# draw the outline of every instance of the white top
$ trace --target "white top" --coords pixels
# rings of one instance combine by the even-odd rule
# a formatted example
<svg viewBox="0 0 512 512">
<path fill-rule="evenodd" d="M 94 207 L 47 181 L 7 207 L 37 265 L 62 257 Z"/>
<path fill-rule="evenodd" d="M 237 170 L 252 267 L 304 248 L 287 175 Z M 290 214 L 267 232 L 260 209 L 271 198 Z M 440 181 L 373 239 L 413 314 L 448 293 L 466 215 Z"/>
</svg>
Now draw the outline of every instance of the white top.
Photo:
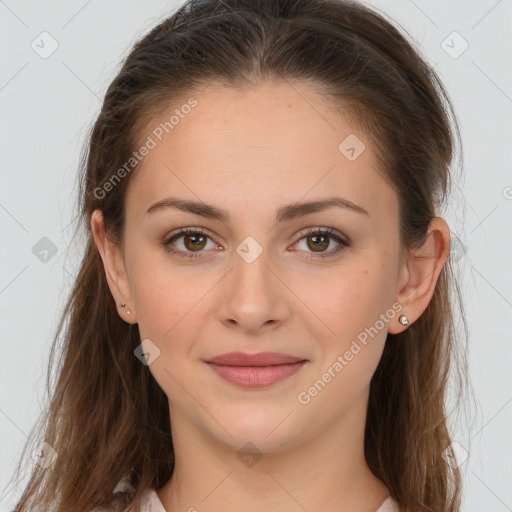
<svg viewBox="0 0 512 512">
<path fill-rule="evenodd" d="M 154 489 L 150 489 L 145 495 L 142 503 L 141 510 L 143 512 L 167 512 Z M 375 512 L 399 512 L 398 504 L 396 502 L 391 496 L 388 496 L 384 502 L 381 505 Z"/>
</svg>

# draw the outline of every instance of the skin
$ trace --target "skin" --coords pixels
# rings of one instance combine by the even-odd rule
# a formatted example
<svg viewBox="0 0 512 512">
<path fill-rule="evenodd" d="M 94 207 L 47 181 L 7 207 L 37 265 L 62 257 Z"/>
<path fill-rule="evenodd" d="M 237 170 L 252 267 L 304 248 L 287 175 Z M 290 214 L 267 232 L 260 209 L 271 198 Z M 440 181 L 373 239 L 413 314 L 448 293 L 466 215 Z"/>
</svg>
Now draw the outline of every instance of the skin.
<svg viewBox="0 0 512 512">
<path fill-rule="evenodd" d="M 103 261 L 110 290 L 125 321 L 138 324 L 142 340 L 150 339 L 161 352 L 148 368 L 168 397 L 176 464 L 173 476 L 157 494 L 167 510 L 235 511 L 246 510 L 374 512 L 390 493 L 384 484 L 371 473 L 364 459 L 363 442 L 370 381 L 380 359 L 388 333 L 405 331 L 395 314 L 307 405 L 298 402 L 298 394 L 312 386 L 361 333 L 398 302 L 412 323 L 425 311 L 449 252 L 449 228 L 443 219 L 435 217 L 425 245 L 400 259 L 398 196 L 377 171 L 377 161 L 369 140 L 334 111 L 308 84 L 264 83 L 244 92 L 212 86 L 195 97 L 199 104 L 147 155 L 131 179 L 126 199 L 126 219 L 123 248 L 117 247 L 105 235 L 101 211 L 94 211 L 91 221 L 94 238 Z M 277 351 L 309 360 L 295 376 L 263 389 L 244 389 L 222 380 L 202 360 L 231 351 Z M 284 205 L 328 198 L 336 194 L 365 209 L 369 215 L 334 207 L 276 224 L 275 211 Z M 145 215 L 150 205 L 169 196 L 207 202 L 230 212 L 227 223 L 171 208 Z M 207 231 L 199 257 L 190 260 L 166 252 L 161 243 L 182 227 L 200 227 Z M 352 133 L 365 143 L 366 149 L 352 162 L 338 150 L 339 143 Z M 351 239 L 351 245 L 334 254 L 339 244 L 335 239 L 303 235 L 306 228 L 333 228 L 334 234 Z M 235 250 L 247 236 L 252 236 L 264 251 L 249 264 Z M 248 442 L 262 458 L 244 464 L 237 454 Z M 183 236 L 174 241 L 174 249 L 194 253 L 194 244 Z M 169 119 L 167 112 L 150 124 L 150 128 Z M 331 252 L 333 256 L 322 259 L 317 255 Z"/>
</svg>

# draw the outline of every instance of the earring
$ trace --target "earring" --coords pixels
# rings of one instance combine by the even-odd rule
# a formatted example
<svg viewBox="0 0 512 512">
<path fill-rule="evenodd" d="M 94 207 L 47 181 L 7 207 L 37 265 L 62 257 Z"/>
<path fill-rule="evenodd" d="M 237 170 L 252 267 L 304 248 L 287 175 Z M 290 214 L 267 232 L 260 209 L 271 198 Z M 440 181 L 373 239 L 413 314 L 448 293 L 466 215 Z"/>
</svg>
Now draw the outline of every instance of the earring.
<svg viewBox="0 0 512 512">
<path fill-rule="evenodd" d="M 127 305 L 124 302 L 120 304 L 120 307 L 124 308 Z M 130 310 L 126 310 L 126 314 L 128 315 L 132 313 L 131 312 Z"/>
<path fill-rule="evenodd" d="M 398 319 L 401 324 L 404 325 L 408 325 L 409 323 L 409 321 L 406 315 L 405 314 L 401 314 L 403 315 L 400 315 L 399 319 Z"/>
</svg>

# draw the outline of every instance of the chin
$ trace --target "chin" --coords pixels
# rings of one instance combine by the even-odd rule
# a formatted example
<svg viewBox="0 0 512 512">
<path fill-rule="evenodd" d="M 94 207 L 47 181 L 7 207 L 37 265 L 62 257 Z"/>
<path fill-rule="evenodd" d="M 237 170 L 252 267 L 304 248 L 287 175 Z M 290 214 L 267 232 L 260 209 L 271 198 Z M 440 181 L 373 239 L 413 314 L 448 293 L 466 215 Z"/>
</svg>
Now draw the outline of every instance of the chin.
<svg viewBox="0 0 512 512">
<path fill-rule="evenodd" d="M 298 427 L 291 417 L 287 418 L 292 408 L 285 412 L 281 409 L 277 409 L 265 411 L 265 406 L 259 405 L 259 411 L 236 412 L 228 417 L 218 418 L 219 423 L 226 426 L 227 432 L 216 424 L 216 430 L 221 442 L 237 452 L 244 447 L 244 451 L 259 453 L 268 453 L 282 451 L 285 446 L 296 442 L 299 434 Z"/>
</svg>

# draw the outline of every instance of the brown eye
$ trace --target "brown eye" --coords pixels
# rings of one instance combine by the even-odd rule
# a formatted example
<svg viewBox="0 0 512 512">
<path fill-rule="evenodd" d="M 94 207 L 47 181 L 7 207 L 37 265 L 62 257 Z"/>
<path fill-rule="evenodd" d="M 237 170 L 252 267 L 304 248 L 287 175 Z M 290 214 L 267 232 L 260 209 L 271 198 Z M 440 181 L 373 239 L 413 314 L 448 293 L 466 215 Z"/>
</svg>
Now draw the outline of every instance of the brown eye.
<svg viewBox="0 0 512 512">
<path fill-rule="evenodd" d="M 308 247 L 314 251 L 318 250 L 321 252 L 328 248 L 329 244 L 329 237 L 324 234 L 318 234 L 316 235 L 311 235 L 306 237 L 308 241 L 307 243 Z"/>
<path fill-rule="evenodd" d="M 188 250 L 195 251 L 199 251 L 203 249 L 206 244 L 207 237 L 199 233 L 190 233 L 192 234 L 187 234 L 183 236 L 183 242 L 185 246 Z"/>
<path fill-rule="evenodd" d="M 198 228 L 181 228 L 178 233 L 163 241 L 161 244 L 167 252 L 186 258 L 193 258 L 203 256 L 203 253 L 207 253 L 209 248 L 215 249 L 219 246 L 208 235 Z M 210 241 L 211 246 L 207 246 Z"/>
<path fill-rule="evenodd" d="M 326 258 L 335 256 L 351 245 L 351 243 L 349 239 L 330 228 L 312 228 L 302 234 L 297 246 L 300 251 L 305 253 L 305 258 Z M 331 242 L 335 242 L 334 247 L 329 249 Z M 303 243 L 305 247 L 300 247 Z"/>
</svg>

